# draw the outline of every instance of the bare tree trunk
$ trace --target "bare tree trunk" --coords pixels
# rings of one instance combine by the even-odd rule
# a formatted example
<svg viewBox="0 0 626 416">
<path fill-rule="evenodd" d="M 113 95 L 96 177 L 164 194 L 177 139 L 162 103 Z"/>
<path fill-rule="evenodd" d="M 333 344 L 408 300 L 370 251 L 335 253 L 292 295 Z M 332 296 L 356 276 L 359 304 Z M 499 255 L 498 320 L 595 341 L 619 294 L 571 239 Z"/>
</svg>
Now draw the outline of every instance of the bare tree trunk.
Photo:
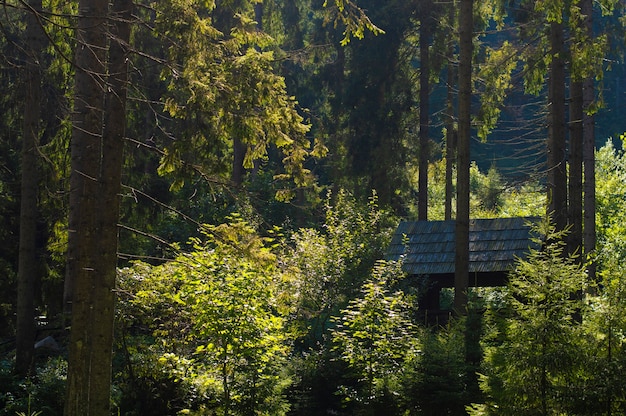
<svg viewBox="0 0 626 416">
<path fill-rule="evenodd" d="M 563 56 L 563 47 L 564 37 L 562 23 L 552 22 L 550 28 L 550 40 L 552 61 L 550 67 L 549 94 L 549 133 L 547 151 L 548 193 L 549 202 L 548 211 L 558 230 L 565 229 L 567 221 L 567 197 L 566 154 L 565 107 L 565 66 Z"/>
<path fill-rule="evenodd" d="M 451 41 L 447 53 L 448 60 L 447 73 L 447 95 L 446 99 L 447 105 L 445 121 L 446 129 L 446 157 L 445 180 L 445 220 L 452 220 L 453 183 L 453 172 L 456 161 L 456 151 L 457 147 L 456 138 L 456 130 L 454 126 L 454 102 L 453 85 L 455 85 L 455 73 L 453 64 L 454 50 L 454 46 Z M 455 8 L 453 4 L 449 9 L 450 22 L 454 21 Z"/>
<path fill-rule="evenodd" d="M 37 199 L 39 179 L 37 149 L 39 139 L 41 98 L 40 51 L 44 48 L 45 40 L 37 15 L 42 9 L 42 0 L 31 0 L 28 4 L 31 10 L 26 15 L 25 78 L 24 86 L 25 90 L 23 121 L 21 169 L 20 232 L 18 270 L 17 325 L 16 360 L 15 368 L 17 375 L 28 376 L 33 368 L 34 361 L 35 323 L 34 288 L 38 271 L 38 264 L 36 243 Z"/>
<path fill-rule="evenodd" d="M 582 247 L 583 179 L 582 175 L 583 131 L 583 90 L 582 83 L 577 80 L 573 80 L 570 85 L 570 129 L 569 162 L 569 207 L 569 222 L 571 229 L 568 240 L 568 251 L 573 254 Z"/>
<path fill-rule="evenodd" d="M 106 93 L 102 150 L 101 173 L 99 179 L 98 210 L 100 235 L 98 252 L 94 253 L 98 275 L 93 294 L 94 316 L 92 337 L 95 341 L 92 345 L 91 354 L 93 365 L 90 396 L 93 403 L 94 414 L 104 414 L 110 406 L 111 367 L 115 309 L 115 292 L 117 268 L 118 231 L 123 153 L 126 124 L 126 106 L 128 75 L 128 46 L 130 38 L 130 23 L 133 6 L 132 0 L 113 0 L 110 21 L 110 43 L 108 61 L 108 80 Z"/>
<path fill-rule="evenodd" d="M 429 0 L 427 0 L 421 3 L 419 40 L 420 50 L 420 91 L 419 95 L 420 99 L 419 110 L 419 147 L 420 151 L 419 164 L 418 187 L 418 220 L 428 220 L 428 168 L 430 147 L 429 144 L 429 116 L 430 70 L 429 48 L 430 40 L 430 22 L 432 10 L 432 6 Z"/>
<path fill-rule="evenodd" d="M 459 72 L 458 76 L 459 82 L 458 117 L 459 121 L 457 165 L 457 202 L 455 236 L 456 240 L 455 269 L 455 285 L 454 306 L 457 314 L 465 315 L 467 311 L 467 293 L 469 282 L 469 219 L 470 215 L 469 202 L 469 186 L 471 122 L 472 63 L 473 5 L 473 0 L 460 0 L 459 19 L 459 33 L 460 43 Z"/>
<path fill-rule="evenodd" d="M 106 20 L 108 0 L 80 0 L 75 59 L 76 66 L 71 154 L 70 201 L 68 248 L 68 259 L 65 300 L 71 308 L 71 329 L 69 351 L 65 416 L 109 415 L 109 402 L 102 408 L 94 408 L 101 405 L 99 397 L 92 397 L 92 378 L 101 371 L 93 367 L 102 364 L 93 361 L 92 350 L 98 341 L 93 336 L 93 326 L 98 312 L 94 307 L 94 290 L 100 278 L 96 260 L 100 230 L 98 222 L 99 183 L 102 141 L 106 47 Z"/>
<path fill-rule="evenodd" d="M 593 76 L 589 76 L 583 82 L 583 143 L 584 187 L 584 220 L 583 243 L 585 256 L 590 256 L 595 252 L 596 246 L 596 225 L 595 216 L 596 212 L 595 169 L 595 122 L 594 115 L 590 113 L 590 108 L 595 99 L 595 89 Z M 588 37 L 591 39 L 593 35 L 592 22 L 593 5 L 591 0 L 581 0 L 581 11 L 584 16 L 585 29 Z M 593 282 L 596 277 L 596 269 L 595 262 L 591 262 L 587 270 L 590 278 Z"/>
<path fill-rule="evenodd" d="M 121 182 L 128 73 L 127 64 L 131 14 L 133 6 L 132 0 L 113 0 L 111 20 L 107 25 L 108 1 L 80 1 L 79 8 L 78 47 L 76 57 L 75 113 L 72 148 L 72 168 L 70 202 L 70 238 L 68 246 L 68 268 L 71 285 L 72 319 L 68 366 L 67 398 L 65 416 L 91 415 L 110 416 L 110 395 L 117 256 L 117 225 L 119 218 L 119 198 Z M 108 57 L 108 76 L 106 72 L 106 36 L 110 34 L 110 45 Z"/>
</svg>

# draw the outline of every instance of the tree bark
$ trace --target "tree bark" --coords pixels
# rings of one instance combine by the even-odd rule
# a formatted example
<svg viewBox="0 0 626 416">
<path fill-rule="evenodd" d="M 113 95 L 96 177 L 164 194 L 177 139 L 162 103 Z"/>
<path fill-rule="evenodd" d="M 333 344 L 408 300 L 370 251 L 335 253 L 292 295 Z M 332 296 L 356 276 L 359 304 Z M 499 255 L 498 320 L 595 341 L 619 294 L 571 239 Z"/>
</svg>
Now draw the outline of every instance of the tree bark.
<svg viewBox="0 0 626 416">
<path fill-rule="evenodd" d="M 570 233 L 568 237 L 568 252 L 572 254 L 582 248 L 582 226 L 583 192 L 582 162 L 583 142 L 583 87 L 581 82 L 575 79 L 570 82 L 570 119 L 569 123 L 570 127 L 569 154 L 569 179 L 568 183 L 569 199 L 568 209 L 569 209 L 568 221 L 571 227 Z"/>
<path fill-rule="evenodd" d="M 459 82 L 458 115 L 459 120 L 457 166 L 457 205 L 455 235 L 456 242 L 455 265 L 455 285 L 454 306 L 457 314 L 465 315 L 467 311 L 467 293 L 469 281 L 469 202 L 470 180 L 469 176 L 470 166 L 471 112 L 472 74 L 473 0 L 460 0 L 459 19 L 459 72 L 458 76 Z"/>
<path fill-rule="evenodd" d="M 454 100 L 453 85 L 455 85 L 454 54 L 454 46 L 451 41 L 447 53 L 448 62 L 447 69 L 447 80 L 446 115 L 445 119 L 446 131 L 446 156 L 445 179 L 445 220 L 452 220 L 453 183 L 453 172 L 456 161 L 456 151 L 457 147 L 456 138 L 456 130 L 454 124 Z M 449 9 L 450 22 L 454 21 L 455 8 L 453 4 Z"/>
<path fill-rule="evenodd" d="M 563 47 L 564 37 L 562 23 L 552 22 L 550 26 L 551 63 L 550 68 L 549 91 L 549 133 L 547 151 L 548 193 L 548 212 L 558 230 L 564 230 L 567 224 L 567 187 L 566 164 L 565 99 L 565 65 L 563 57 Z"/>
<path fill-rule="evenodd" d="M 595 88 L 593 74 L 583 79 L 583 164 L 584 186 L 584 200 L 583 204 L 584 212 L 583 227 L 584 225 L 583 237 L 584 255 L 590 259 L 596 248 L 596 222 L 595 217 L 596 213 L 595 166 L 595 118 L 591 111 L 591 107 L 595 99 Z M 581 13 L 585 16 L 584 20 L 585 28 L 588 37 L 592 40 L 593 34 L 592 21 L 593 5 L 591 0 L 581 0 Z M 596 279 L 596 269 L 595 262 L 591 261 L 587 269 L 589 278 L 593 281 Z"/>
<path fill-rule="evenodd" d="M 128 75 L 128 46 L 130 38 L 130 25 L 133 0 L 113 0 L 110 20 L 110 43 L 108 61 L 108 80 L 106 92 L 102 150 L 101 173 L 99 179 L 98 210 L 100 235 L 98 252 L 94 253 L 98 275 L 98 279 L 94 287 L 93 302 L 95 312 L 92 333 L 93 340 L 91 353 L 93 365 L 90 397 L 93 403 L 93 414 L 110 414 L 110 398 L 112 350 L 114 330 L 115 302 L 115 292 L 117 269 L 118 229 L 124 142 L 126 125 L 126 106 Z"/>
<path fill-rule="evenodd" d="M 108 6 L 108 0 L 80 0 L 78 11 L 77 43 L 75 57 L 76 66 L 71 154 L 69 232 L 68 239 L 68 259 L 65 297 L 66 305 L 71 311 L 71 325 L 65 410 L 65 416 L 109 415 L 109 402 L 102 404 L 100 397 L 93 397 L 93 388 L 102 388 L 102 382 L 93 378 L 103 372 L 97 366 L 111 364 L 95 361 L 92 352 L 99 340 L 94 338 L 93 329 L 99 312 L 95 308 L 94 290 L 99 284 L 100 275 L 97 269 L 98 243 L 100 232 L 97 211 L 105 207 L 98 207 L 100 187 L 98 183 L 101 163 L 106 47 L 106 18 Z"/>
<path fill-rule="evenodd" d="M 25 92 L 23 120 L 21 163 L 20 230 L 18 272 L 17 319 L 16 361 L 15 368 L 17 374 L 24 377 L 31 373 L 34 365 L 35 315 L 34 288 L 38 271 L 38 264 L 36 242 L 37 231 L 36 226 L 38 209 L 37 208 L 38 183 L 39 179 L 37 149 L 39 138 L 39 121 L 41 113 L 41 71 L 40 52 L 44 48 L 45 38 L 37 16 L 42 10 L 42 0 L 30 0 L 28 4 L 30 9 L 26 15 L 25 78 Z"/>
<path fill-rule="evenodd" d="M 419 34 L 420 56 L 420 90 L 419 95 L 420 99 L 419 110 L 419 150 L 420 148 L 418 183 L 418 220 L 428 220 L 428 168 L 430 147 L 429 144 L 429 110 L 430 78 L 429 80 L 430 68 L 429 50 L 430 40 L 430 23 L 432 8 L 430 0 L 426 0 L 421 5 L 421 17 Z"/>
</svg>

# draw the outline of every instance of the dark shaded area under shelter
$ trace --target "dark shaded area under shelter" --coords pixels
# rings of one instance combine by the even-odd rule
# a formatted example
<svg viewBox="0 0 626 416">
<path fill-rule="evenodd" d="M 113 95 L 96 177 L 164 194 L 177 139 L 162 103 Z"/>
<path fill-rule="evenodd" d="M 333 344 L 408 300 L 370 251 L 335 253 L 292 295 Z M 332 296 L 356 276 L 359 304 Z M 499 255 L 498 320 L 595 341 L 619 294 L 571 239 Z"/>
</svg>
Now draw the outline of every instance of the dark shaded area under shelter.
<svg viewBox="0 0 626 416">
<path fill-rule="evenodd" d="M 402 260 L 402 268 L 421 289 L 423 294 L 420 298 L 420 309 L 427 316 L 436 317 L 450 312 L 441 310 L 440 297 L 441 288 L 454 288 L 455 260 L 455 221 L 402 221 L 394 233 L 388 252 L 388 260 Z M 505 286 L 509 272 L 518 258 L 525 258 L 530 248 L 537 248 L 537 242 L 533 240 L 533 225 L 539 218 L 525 217 L 511 218 L 476 219 L 470 220 L 470 259 L 469 268 L 470 274 L 469 283 L 470 287 L 486 287 Z"/>
</svg>

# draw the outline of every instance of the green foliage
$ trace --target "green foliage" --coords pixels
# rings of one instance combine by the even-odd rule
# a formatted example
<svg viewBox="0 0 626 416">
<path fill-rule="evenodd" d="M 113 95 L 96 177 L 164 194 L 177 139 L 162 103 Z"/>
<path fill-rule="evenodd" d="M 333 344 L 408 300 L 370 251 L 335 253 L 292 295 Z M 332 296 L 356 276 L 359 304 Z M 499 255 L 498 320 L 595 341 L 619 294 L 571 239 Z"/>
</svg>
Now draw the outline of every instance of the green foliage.
<svg viewBox="0 0 626 416">
<path fill-rule="evenodd" d="M 350 301 L 347 308 L 341 311 L 341 315 L 335 319 L 336 327 L 332 329 L 331 333 L 335 348 L 359 383 L 356 389 L 349 387 L 341 388 L 346 400 L 356 400 L 360 406 L 366 409 L 388 397 L 398 396 L 403 359 L 417 348 L 417 331 L 410 320 L 407 306 L 400 291 L 391 292 L 391 287 L 404 276 L 399 263 L 381 262 L 375 266 L 370 279 L 363 284 L 361 296 Z"/>
<path fill-rule="evenodd" d="M 67 368 L 67 362 L 61 358 L 50 358 L 37 366 L 35 374 L 29 379 L 18 379 L 11 373 L 12 365 L 7 361 L 0 361 L 0 383 L 2 387 L 0 394 L 0 415 L 13 416 L 20 413 L 29 416 L 36 414 L 43 416 L 59 416 L 63 414 L 63 410 L 65 394 L 65 384 Z"/>
<path fill-rule="evenodd" d="M 389 213 L 380 208 L 375 194 L 364 204 L 349 193 L 340 189 L 336 194 L 329 193 L 326 200 L 323 224 L 318 228 L 301 228 L 286 238 L 280 257 L 284 273 L 288 278 L 280 292 L 284 303 L 289 306 L 290 314 L 289 323 L 294 336 L 294 354 L 290 360 L 295 382 L 290 395 L 296 414 L 313 415 L 340 409 L 337 391 L 347 371 L 346 364 L 340 358 L 340 351 L 331 349 L 329 329 L 334 325 L 330 317 L 339 315 L 341 309 L 346 308 L 350 300 L 360 296 L 363 283 L 368 279 L 377 260 L 382 258 L 396 222 Z"/>
<path fill-rule="evenodd" d="M 166 382 L 173 390 L 169 397 L 162 397 L 166 406 L 196 411 L 213 408 L 225 414 L 282 414 L 287 409 L 281 392 L 290 382 L 282 373 L 289 349 L 286 332 L 275 292 L 281 277 L 276 266 L 276 260 L 268 245 L 272 241 L 260 239 L 250 226 L 237 217 L 232 217 L 230 223 L 217 226 L 205 226 L 203 239 L 192 239 L 192 252 L 180 255 L 176 260 L 155 267 L 140 263 L 124 271 L 129 297 L 122 302 L 123 308 L 120 317 L 123 323 L 131 317 L 149 328 L 138 341 L 127 365 L 135 367 L 134 360 L 138 360 L 142 372 L 134 371 L 136 379 L 127 381 L 128 386 L 148 383 L 152 385 L 143 395 L 162 394 L 159 384 Z M 153 343 L 141 346 L 148 340 L 152 337 Z M 164 380 L 159 374 L 167 374 Z"/>
<path fill-rule="evenodd" d="M 470 167 L 470 191 L 475 204 L 482 210 L 488 213 L 497 213 L 501 207 L 504 190 L 504 183 L 494 164 L 490 167 L 486 175 L 481 173 L 474 162 Z"/>
<path fill-rule="evenodd" d="M 578 407 L 587 412 L 582 414 L 623 414 L 626 410 L 626 390 L 620 381 L 625 377 L 626 365 L 624 361 L 626 344 L 623 335 L 626 329 L 626 270 L 623 259 L 615 257 L 607 261 L 603 261 L 601 267 L 602 287 L 598 289 L 599 295 L 588 297 L 589 311 L 583 318 L 583 329 L 585 333 L 585 343 L 586 347 L 582 358 L 586 364 L 577 381 L 579 388 L 579 393 L 574 399 Z"/>
<path fill-rule="evenodd" d="M 457 412 L 467 393 L 464 334 L 458 325 L 431 333 L 417 331 L 417 340 L 402 297 L 386 279 L 398 275 L 397 265 L 374 263 L 383 256 L 395 220 L 380 206 L 375 193 L 367 203 L 357 199 L 376 186 L 384 205 L 411 214 L 412 190 L 406 177 L 418 149 L 414 146 L 417 7 L 414 3 L 330 0 L 326 4 L 297 1 L 265 3 L 265 33 L 251 20 L 252 1 L 170 0 L 137 5 L 136 15 L 142 20 L 134 29 L 128 138 L 133 139 L 124 179 L 144 193 L 128 188 L 123 225 L 142 227 L 141 234 L 122 233 L 121 252 L 173 260 L 159 265 L 136 263 L 120 272 L 115 398 L 122 414 L 285 414 L 290 392 L 295 414 L 330 413 L 338 382 L 354 411 L 401 411 L 412 413 Z M 488 400 L 481 409 L 486 413 L 525 413 L 546 390 L 545 403 L 567 414 L 624 413 L 624 367 L 626 231 L 623 224 L 626 181 L 625 153 L 608 144 L 598 152 L 598 264 L 603 286 L 583 307 L 571 294 L 578 291 L 565 275 L 582 276 L 574 261 L 533 253 L 499 303 L 491 302 L 484 385 Z M 73 27 L 78 3 L 50 0 L 41 21 L 51 41 L 44 52 L 44 108 L 40 153 L 43 160 L 41 253 L 47 257 L 48 276 L 44 277 L 42 313 L 51 310 L 50 283 L 62 282 L 67 229 L 65 217 L 74 39 Z M 17 185 L 20 111 L 19 57 L 23 18 L 17 3 L 7 6 L 2 19 L 0 125 L 0 237 L 6 242 L 0 250 L 0 326 L 3 338 L 12 334 L 18 204 Z M 574 76 L 601 75 L 606 35 L 589 41 L 577 26 L 582 18 L 574 3 L 543 1 L 520 4 L 529 19 L 519 28 L 521 37 L 534 42 L 520 52 L 527 92 L 541 93 L 550 59 L 543 33 L 546 21 L 569 18 L 571 66 Z M 493 166 L 486 174 L 472 165 L 472 216 L 537 216 L 545 212 L 545 194 L 537 183 L 511 187 Z M 27 383 L 13 378 L 4 367 L 0 373 L 2 414 L 61 414 L 65 363 L 51 359 Z M 354 192 L 328 193 L 321 228 L 302 228 L 283 239 L 276 230 L 263 232 L 276 238 L 262 239 L 250 223 L 281 223 L 275 212 L 301 213 L 294 203 L 287 210 L 268 203 L 261 219 L 253 209 L 266 202 L 270 193 L 308 205 L 319 194 L 300 196 L 319 172 L 334 189 L 345 186 Z M 484 138 L 493 127 L 514 78 L 516 44 L 504 42 L 502 47 L 480 51 L 481 104 L 479 135 Z M 227 179 L 232 163 L 233 137 L 247 144 L 245 167 L 256 169 L 250 199 L 229 194 Z M 435 162 L 430 170 L 429 199 L 433 219 L 443 218 L 443 163 Z M 505 9 L 497 0 L 477 4 L 484 25 L 493 16 L 497 29 L 503 29 Z M 434 51 L 447 46 L 450 22 L 444 18 Z M 323 138 L 333 152 L 328 165 L 314 166 L 309 159 L 325 156 L 327 147 L 313 136 Z M 238 210 L 247 220 L 232 216 L 221 226 L 200 226 Z M 178 192 L 169 192 L 166 179 L 153 177 L 157 167 Z M 613 1 L 601 1 L 604 12 L 613 11 Z M 583 320 L 579 329 L 571 318 L 579 313 Z M 314 111 L 304 112 L 294 95 Z M 382 33 L 358 43 L 349 40 Z M 207 183 L 191 181 L 198 172 Z M 541 314 L 560 317 L 552 324 Z M 145 241 L 159 235 L 159 246 Z M 154 155 L 138 155 L 146 146 Z M 315 222 L 309 216 L 297 224 Z"/>
<path fill-rule="evenodd" d="M 436 220 L 443 220 L 445 216 L 445 208 L 444 204 L 445 198 L 445 160 L 441 159 L 429 165 L 428 174 L 428 198 L 429 208 L 428 206 L 429 219 Z M 413 188 L 417 189 L 418 177 L 417 168 L 415 168 L 411 177 L 411 183 Z M 410 211 L 413 218 L 417 218 L 417 205 L 409 208 Z M 452 176 L 456 176 L 455 170 Z"/>
<path fill-rule="evenodd" d="M 570 414 L 574 380 L 581 365 L 581 334 L 579 322 L 582 305 L 579 294 L 586 289 L 584 267 L 573 257 L 565 255 L 564 232 L 556 232 L 553 226 L 545 222 L 539 230 L 541 237 L 537 242 L 542 245 L 541 249 L 531 249 L 527 258 L 519 260 L 510 276 L 506 304 L 491 305 L 488 312 L 491 322 L 490 330 L 488 330 L 484 374 L 481 387 L 487 398 L 487 403 L 473 406 L 473 414 L 524 415 Z"/>
<path fill-rule="evenodd" d="M 625 405 L 626 391 L 620 381 L 625 376 L 623 331 L 626 326 L 624 320 L 624 301 L 623 286 L 615 284 L 618 279 L 614 279 L 612 287 L 603 287 L 601 296 L 589 296 L 587 300 L 588 306 L 588 311 L 583 317 L 582 327 L 583 337 L 581 341 L 581 352 L 579 358 L 583 364 L 571 382 L 570 409 L 569 414 L 591 415 L 596 414 L 623 414 L 626 409 Z M 618 273 L 616 269 L 611 273 L 614 278 L 624 279 L 624 270 Z"/>
<path fill-rule="evenodd" d="M 496 125 L 505 99 L 512 86 L 511 82 L 512 74 L 518 63 L 517 58 L 518 54 L 514 45 L 506 41 L 497 49 L 487 47 L 485 61 L 481 63 L 477 77 L 482 87 L 480 91 L 480 100 L 481 104 L 479 113 L 475 121 L 478 125 L 478 137 L 482 140 L 486 140 L 488 135 Z"/>
<path fill-rule="evenodd" d="M 336 313 L 348 303 L 359 291 L 375 262 L 382 257 L 390 238 L 394 221 L 385 211 L 379 208 L 375 193 L 364 207 L 354 197 L 345 191 L 341 190 L 335 195 L 328 193 L 325 206 L 325 220 L 321 231 L 308 228 L 300 229 L 292 235 L 290 245 L 284 255 L 285 267 L 293 277 L 288 290 L 296 296 L 294 306 L 297 326 L 304 325 L 305 343 L 309 346 L 313 346 L 322 340 L 328 327 L 330 316 Z"/>
<path fill-rule="evenodd" d="M 565 256 L 560 234 L 554 235 L 552 228 L 544 226 L 542 230 L 547 237 L 541 251 L 532 250 L 528 259 L 520 263 L 513 275 L 504 298 L 490 300 L 487 314 L 490 325 L 485 338 L 486 352 L 481 385 L 487 399 L 485 403 L 473 405 L 470 413 L 475 415 L 538 414 L 588 415 L 593 414 L 621 414 L 626 393 L 618 380 L 624 377 L 623 347 L 624 313 L 624 231 L 620 220 L 623 216 L 623 196 L 620 192 L 626 182 L 623 152 L 615 149 L 610 141 L 596 153 L 598 251 L 596 258 L 602 285 L 596 288 L 591 281 L 587 283 L 583 265 L 575 258 Z M 584 292 L 589 292 L 583 304 L 580 295 Z M 532 198 L 531 192 L 522 198 Z"/>
<path fill-rule="evenodd" d="M 326 151 L 324 146 L 317 142 L 312 146 L 306 134 L 310 128 L 299 113 L 297 100 L 287 93 L 283 77 L 277 75 L 274 66 L 273 39 L 256 29 L 255 22 L 243 14 L 237 15 L 236 24 L 228 33 L 222 33 L 213 26 L 210 15 L 214 5 L 209 3 L 205 9 L 190 1 L 158 2 L 157 8 L 156 33 L 167 40 L 166 48 L 168 63 L 160 76 L 167 82 L 167 93 L 163 99 L 165 111 L 176 121 L 175 126 L 179 140 L 168 145 L 164 151 L 159 168 L 160 173 L 174 177 L 173 188 L 178 189 L 183 185 L 185 177 L 196 171 L 208 177 L 229 172 L 232 159 L 232 141 L 235 137 L 248 146 L 243 167 L 252 168 L 255 161 L 266 159 L 270 146 L 275 146 L 282 152 L 283 172 L 277 174 L 277 179 L 291 179 L 296 189 L 311 187 L 315 180 L 310 170 L 303 165 L 308 157 L 323 157 Z M 277 191 L 277 197 L 286 200 L 294 198 L 294 186 Z"/>
<path fill-rule="evenodd" d="M 385 34 L 385 32 L 374 24 L 366 14 L 356 3 L 351 0 L 336 0 L 332 1 L 329 7 L 329 0 L 325 0 L 324 7 L 328 7 L 330 13 L 327 17 L 328 21 L 332 21 L 335 27 L 342 25 L 346 28 L 343 32 L 344 37 L 341 41 L 341 46 L 346 46 L 350 41 L 353 36 L 358 39 L 363 39 L 367 30 L 375 35 Z"/>
<path fill-rule="evenodd" d="M 610 55 L 609 42 L 609 34 L 611 30 L 608 27 L 601 32 L 590 35 L 587 29 L 585 20 L 588 16 L 584 16 L 579 4 L 576 3 L 570 6 L 570 18 L 569 24 L 571 28 L 570 52 L 572 65 L 571 72 L 574 79 L 581 80 L 589 77 L 599 81 L 604 78 L 606 56 Z M 600 2 L 601 16 L 607 16 L 613 14 L 616 3 L 612 0 Z M 587 110 L 590 114 L 596 113 L 601 103 L 596 102 L 591 104 L 591 108 Z"/>
<path fill-rule="evenodd" d="M 539 56 L 525 56 L 525 61 L 523 70 L 524 78 L 524 89 L 527 94 L 539 95 L 544 89 L 545 78 L 550 62 L 550 54 L 543 54 Z"/>
<path fill-rule="evenodd" d="M 472 163 L 470 167 L 470 199 L 472 218 L 481 218 L 530 216 L 541 217 L 545 212 L 545 191 L 539 183 L 531 181 L 518 185 L 508 183 L 506 179 L 500 174 L 495 165 L 491 165 L 487 173 L 482 172 L 476 163 Z M 434 220 L 444 220 L 445 182 L 445 161 L 441 160 L 430 164 L 429 169 L 429 217 Z M 410 207 L 410 211 L 415 217 L 416 208 Z M 455 205 L 453 201 L 453 213 Z"/>
<path fill-rule="evenodd" d="M 547 22 L 555 22 L 562 23 L 564 16 L 564 12 L 566 9 L 566 3 L 562 0 L 539 0 L 534 3 L 534 7 L 535 11 L 543 13 Z"/>
<path fill-rule="evenodd" d="M 596 224 L 598 244 L 598 261 L 609 263 L 623 261 L 626 257 L 626 224 L 624 220 L 626 213 L 624 202 L 626 198 L 626 156 L 623 150 L 618 150 L 610 139 L 596 154 Z"/>
<path fill-rule="evenodd" d="M 401 395 L 404 407 L 410 410 L 409 414 L 434 415 L 462 414 L 466 400 L 466 378 L 467 366 L 465 362 L 464 335 L 464 324 L 461 320 L 451 322 L 445 327 L 422 331 L 420 343 L 421 349 L 408 354 L 405 360 L 402 378 L 402 390 Z"/>
<path fill-rule="evenodd" d="M 545 214 L 546 200 L 546 193 L 542 186 L 536 182 L 530 182 L 518 187 L 511 187 L 503 196 L 502 208 L 500 210 L 500 215 L 504 217 L 541 217 Z"/>
<path fill-rule="evenodd" d="M 366 42 L 353 42 L 342 48 L 340 44 L 343 34 L 316 20 L 309 22 L 309 6 L 303 6 L 301 12 L 308 29 L 311 22 L 320 25 L 314 33 L 304 33 L 303 45 L 305 61 L 301 70 L 294 70 L 291 77 L 298 87 L 298 94 L 312 111 L 315 135 L 323 138 L 329 149 L 328 158 L 323 162 L 321 179 L 327 179 L 327 183 L 346 189 L 359 198 L 366 198 L 371 189 L 375 189 L 383 206 L 391 205 L 396 212 L 402 212 L 403 204 L 408 198 L 406 172 L 407 163 L 416 151 L 414 128 L 415 124 L 415 69 L 411 60 L 416 46 L 407 44 L 406 40 L 414 26 L 410 19 L 416 9 L 412 4 L 400 1 L 391 1 L 382 6 L 370 0 L 357 2 L 378 27 L 384 28 L 386 34 L 379 36 L 366 36 Z M 334 8 L 333 2 L 328 1 L 330 8 L 323 10 L 321 14 Z"/>
<path fill-rule="evenodd" d="M 598 251 L 595 257 L 601 286 L 594 291 L 594 296 L 588 296 L 588 308 L 583 318 L 583 325 L 585 345 L 582 359 L 586 363 L 577 380 L 579 394 L 574 399 L 582 414 L 620 414 L 625 413 L 626 393 L 620 380 L 625 377 L 626 364 L 623 359 L 625 346 L 623 334 L 626 329 L 625 313 L 626 303 L 626 270 L 624 266 L 626 257 L 623 222 L 624 212 L 623 202 L 624 198 L 623 187 L 626 182 L 626 161 L 623 151 L 615 148 L 610 140 L 596 152 L 596 200 Z"/>
</svg>

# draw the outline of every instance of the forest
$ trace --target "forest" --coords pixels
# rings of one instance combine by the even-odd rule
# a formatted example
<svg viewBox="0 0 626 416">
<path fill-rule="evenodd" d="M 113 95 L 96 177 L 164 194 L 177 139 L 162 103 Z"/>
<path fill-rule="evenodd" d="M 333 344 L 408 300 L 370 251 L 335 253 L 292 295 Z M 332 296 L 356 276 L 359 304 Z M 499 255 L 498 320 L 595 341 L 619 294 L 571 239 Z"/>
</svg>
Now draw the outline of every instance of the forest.
<svg viewBox="0 0 626 416">
<path fill-rule="evenodd" d="M 0 0 L 0 239 L 0 382 L 0 416 L 349 415 L 556 415 L 624 415 L 626 410 L 626 124 L 621 109 L 626 101 L 626 4 L 616 0 L 84 0 Z M 454 287 L 440 291 L 441 320 L 429 321 L 424 299 L 430 276 L 410 276 L 402 260 L 389 257 L 390 239 L 401 221 L 452 221 L 454 225 Z M 470 224 L 474 219 L 533 218 L 528 250 L 507 270 L 505 286 L 475 288 L 470 281 Z"/>
</svg>

